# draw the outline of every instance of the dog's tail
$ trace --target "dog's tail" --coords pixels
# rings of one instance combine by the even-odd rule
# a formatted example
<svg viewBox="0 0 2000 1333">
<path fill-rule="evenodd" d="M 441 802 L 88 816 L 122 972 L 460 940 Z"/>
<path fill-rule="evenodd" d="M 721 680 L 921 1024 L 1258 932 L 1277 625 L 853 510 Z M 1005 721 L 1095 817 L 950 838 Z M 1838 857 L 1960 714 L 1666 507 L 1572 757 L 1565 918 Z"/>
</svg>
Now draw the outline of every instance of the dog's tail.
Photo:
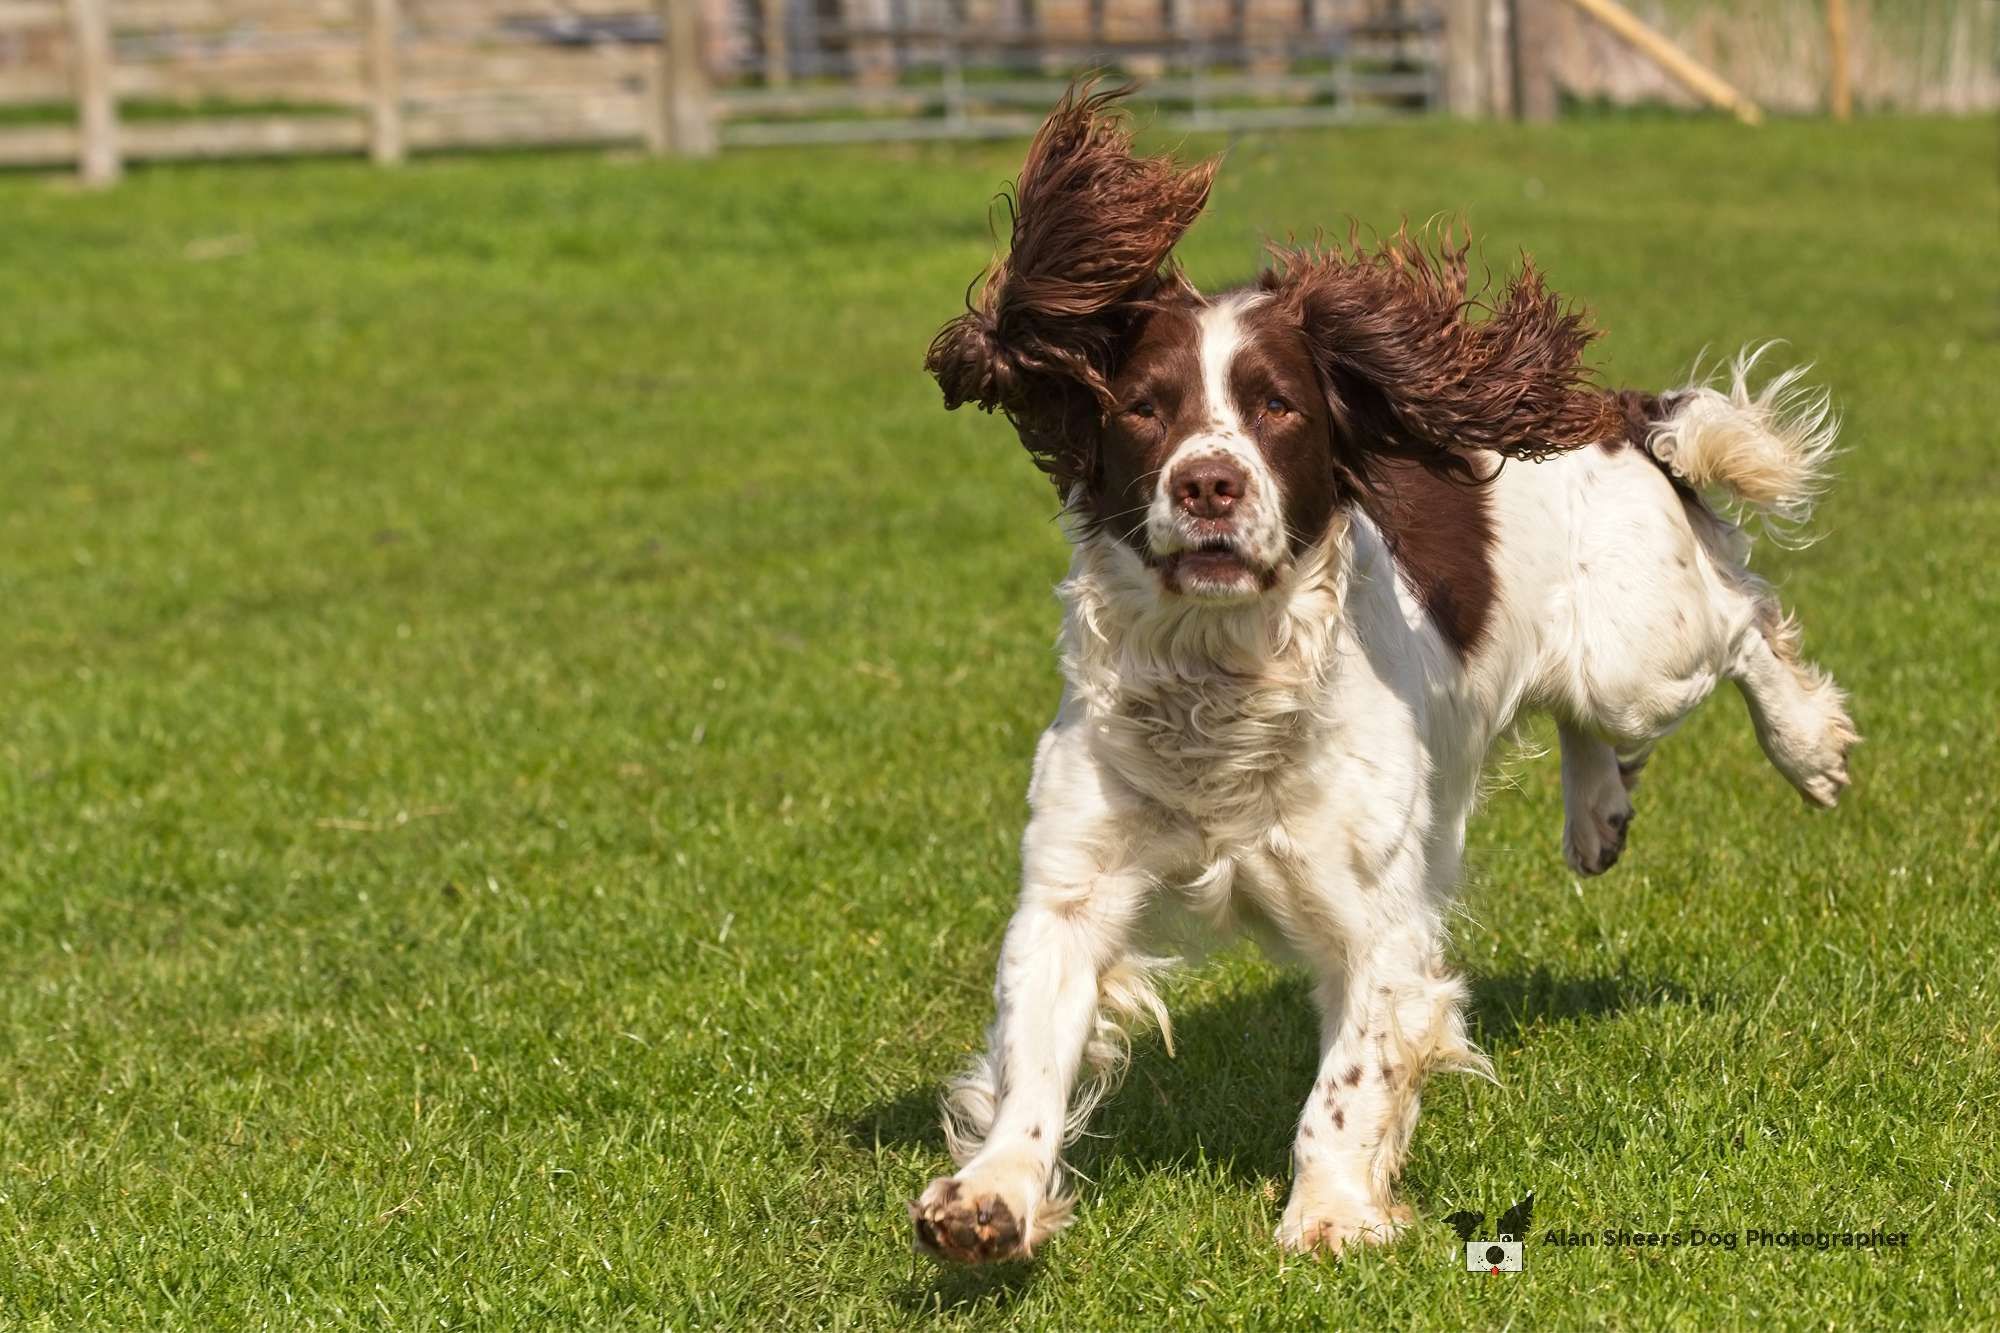
<svg viewBox="0 0 2000 1333">
<path fill-rule="evenodd" d="M 1748 510 L 1760 513 L 1777 538 L 1801 534 L 1827 484 L 1839 424 L 1827 391 L 1801 383 L 1810 366 L 1785 369 L 1753 392 L 1749 384 L 1755 367 L 1773 344 L 1742 350 L 1721 376 L 1704 377 L 1698 364 L 1692 385 L 1658 399 L 1663 414 L 1648 424 L 1644 441 L 1653 458 L 1696 491 L 1720 498 L 1739 520 Z"/>
</svg>

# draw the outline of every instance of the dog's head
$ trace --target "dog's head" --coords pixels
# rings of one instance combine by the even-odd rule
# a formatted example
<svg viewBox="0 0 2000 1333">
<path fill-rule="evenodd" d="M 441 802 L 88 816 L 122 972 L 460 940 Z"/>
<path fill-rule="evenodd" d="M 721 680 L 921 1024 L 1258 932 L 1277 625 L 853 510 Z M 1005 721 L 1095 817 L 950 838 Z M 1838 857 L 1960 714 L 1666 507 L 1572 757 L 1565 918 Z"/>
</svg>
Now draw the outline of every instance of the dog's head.
<svg viewBox="0 0 2000 1333">
<path fill-rule="evenodd" d="M 1400 458 L 1470 477 L 1474 454 L 1538 457 L 1598 439 L 1607 427 L 1605 398 L 1583 386 L 1582 351 L 1594 332 L 1544 287 L 1530 264 L 1477 320 L 1466 290 L 1466 243 L 1446 236 L 1434 247 L 1403 232 L 1371 252 L 1351 245 L 1273 250 L 1277 262 L 1254 286 L 1210 300 L 1195 290 L 1172 260 L 1174 247 L 1204 207 L 1217 164 L 1137 157 L 1115 104 L 1124 92 L 1083 89 L 1066 96 L 1035 138 L 1016 188 L 1010 253 L 992 269 L 969 311 L 940 330 L 926 360 L 952 408 L 968 402 L 1006 413 L 1035 462 L 1052 477 L 1087 532 L 1122 543 L 1156 573 L 1162 595 L 1230 602 L 1275 587 L 1287 566 L 1323 541 L 1341 504 L 1363 492 L 1384 460 Z"/>
</svg>

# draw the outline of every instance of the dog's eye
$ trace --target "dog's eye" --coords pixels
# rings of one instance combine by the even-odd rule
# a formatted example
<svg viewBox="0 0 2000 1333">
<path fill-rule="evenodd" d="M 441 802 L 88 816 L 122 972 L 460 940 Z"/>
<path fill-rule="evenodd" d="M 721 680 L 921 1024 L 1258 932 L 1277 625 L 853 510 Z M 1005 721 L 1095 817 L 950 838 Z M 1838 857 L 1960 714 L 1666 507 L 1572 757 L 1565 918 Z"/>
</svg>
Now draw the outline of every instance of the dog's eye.
<svg viewBox="0 0 2000 1333">
<path fill-rule="evenodd" d="M 1273 396 L 1268 398 L 1264 406 L 1264 411 L 1266 415 L 1277 417 L 1289 414 L 1292 410 L 1289 404 L 1281 397 Z"/>
<path fill-rule="evenodd" d="M 1129 406 L 1127 410 L 1129 414 L 1144 419 L 1153 419 L 1156 415 L 1156 410 L 1153 404 L 1147 400 L 1140 400 Z"/>
</svg>

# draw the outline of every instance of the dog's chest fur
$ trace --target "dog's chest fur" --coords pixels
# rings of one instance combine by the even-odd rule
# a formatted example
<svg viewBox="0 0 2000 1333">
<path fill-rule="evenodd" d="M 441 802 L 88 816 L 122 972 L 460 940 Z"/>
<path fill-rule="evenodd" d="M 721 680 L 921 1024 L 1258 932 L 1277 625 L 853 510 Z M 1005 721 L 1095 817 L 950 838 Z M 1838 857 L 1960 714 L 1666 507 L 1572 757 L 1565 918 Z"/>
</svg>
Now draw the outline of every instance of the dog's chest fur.
<svg viewBox="0 0 2000 1333">
<path fill-rule="evenodd" d="M 1088 704 L 1099 752 L 1108 769 L 1175 821 L 1194 828 L 1207 844 L 1257 844 L 1324 794 L 1313 789 L 1311 755 L 1325 748 L 1335 724 L 1326 714 L 1333 664 L 1332 641 L 1338 606 L 1337 581 L 1330 576 L 1304 585 L 1278 613 L 1247 607 L 1241 616 L 1149 614 L 1122 603 L 1114 580 L 1098 578 L 1088 561 L 1063 588 L 1071 609 L 1064 630 L 1064 663 L 1071 686 Z"/>
</svg>

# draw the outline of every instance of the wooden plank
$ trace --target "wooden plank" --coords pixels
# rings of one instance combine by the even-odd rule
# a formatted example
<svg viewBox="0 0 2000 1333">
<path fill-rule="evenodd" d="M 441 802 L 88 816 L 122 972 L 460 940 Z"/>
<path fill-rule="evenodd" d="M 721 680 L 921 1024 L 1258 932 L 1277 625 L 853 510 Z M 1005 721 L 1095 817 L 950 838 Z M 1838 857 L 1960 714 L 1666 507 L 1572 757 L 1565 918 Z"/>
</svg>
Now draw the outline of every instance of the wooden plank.
<svg viewBox="0 0 2000 1333">
<path fill-rule="evenodd" d="M 0 33 L 15 31 L 30 31 L 62 27 L 66 21 L 63 8 L 50 0 L 0 0 Z"/>
<path fill-rule="evenodd" d="M 370 123 L 370 156 L 377 165 L 394 165 L 403 162 L 406 153 L 399 49 L 401 17 L 399 0 L 368 0 L 368 68 Z"/>
<path fill-rule="evenodd" d="M 51 167 L 68 166 L 77 162 L 81 149 L 76 128 L 66 125 L 12 127 L 0 129 L 0 165 L 15 167 Z"/>
<path fill-rule="evenodd" d="M 694 156 L 712 156 L 717 146 L 702 38 L 702 20 L 699 0 L 659 0 L 666 39 L 660 48 L 654 118 L 647 137 L 654 151 Z"/>
<path fill-rule="evenodd" d="M 1571 4 L 1602 23 L 1688 89 L 1712 105 L 1730 112 L 1746 125 L 1757 125 L 1763 121 L 1763 113 L 1755 103 L 1716 74 L 1690 57 L 1614 0 L 1568 0 Z"/>
<path fill-rule="evenodd" d="M 1834 118 L 1839 121 L 1850 120 L 1852 113 L 1852 96 L 1850 76 L 1848 14 L 1845 0 L 1827 0 L 1827 24 L 1829 43 L 1829 107 Z"/>
<path fill-rule="evenodd" d="M 286 156 L 312 154 L 357 153 L 369 146 L 367 122 L 356 116 L 300 116 L 292 115 L 135 122 L 124 127 L 129 156 L 136 160 L 172 160 Z"/>
</svg>

